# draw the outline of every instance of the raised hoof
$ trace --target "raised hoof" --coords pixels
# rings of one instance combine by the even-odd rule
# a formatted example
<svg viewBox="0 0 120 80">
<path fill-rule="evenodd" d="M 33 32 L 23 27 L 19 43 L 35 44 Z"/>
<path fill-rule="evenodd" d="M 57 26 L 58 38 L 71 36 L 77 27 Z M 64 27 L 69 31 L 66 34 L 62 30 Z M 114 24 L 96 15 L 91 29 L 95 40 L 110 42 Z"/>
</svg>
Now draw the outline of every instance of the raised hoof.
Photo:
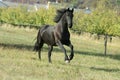
<svg viewBox="0 0 120 80">
<path fill-rule="evenodd" d="M 64 62 L 69 63 L 70 63 L 70 60 L 67 60 Z"/>
<path fill-rule="evenodd" d="M 73 56 L 69 55 L 71 56 L 68 56 L 68 59 L 71 60 L 73 59 Z"/>
</svg>

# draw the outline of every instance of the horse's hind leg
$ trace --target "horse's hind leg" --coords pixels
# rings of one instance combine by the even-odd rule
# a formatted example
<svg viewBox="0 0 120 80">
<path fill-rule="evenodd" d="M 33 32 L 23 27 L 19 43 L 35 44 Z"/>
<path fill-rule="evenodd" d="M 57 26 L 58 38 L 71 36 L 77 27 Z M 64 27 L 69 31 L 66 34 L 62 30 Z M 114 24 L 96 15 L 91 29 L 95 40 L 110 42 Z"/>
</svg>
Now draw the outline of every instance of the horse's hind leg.
<svg viewBox="0 0 120 80">
<path fill-rule="evenodd" d="M 73 45 L 72 45 L 70 40 L 69 39 L 65 45 L 69 47 L 70 47 L 71 51 L 71 53 L 69 57 L 69 60 L 72 60 L 74 56 L 74 51 L 73 47 L 74 49 Z"/>
<path fill-rule="evenodd" d="M 49 62 L 51 63 L 51 53 L 53 49 L 53 46 L 49 46 L 48 57 Z"/>
<path fill-rule="evenodd" d="M 42 41 L 39 45 L 39 49 L 38 54 L 39 59 L 41 60 L 41 50 L 43 46 L 44 43 Z"/>
</svg>

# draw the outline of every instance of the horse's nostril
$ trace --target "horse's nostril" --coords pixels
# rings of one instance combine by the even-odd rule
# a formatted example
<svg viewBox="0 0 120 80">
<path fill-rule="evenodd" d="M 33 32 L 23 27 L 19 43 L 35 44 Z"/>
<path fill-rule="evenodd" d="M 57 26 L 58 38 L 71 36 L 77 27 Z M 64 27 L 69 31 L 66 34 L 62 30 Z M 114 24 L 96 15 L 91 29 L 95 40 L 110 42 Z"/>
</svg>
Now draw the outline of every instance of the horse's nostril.
<svg viewBox="0 0 120 80">
<path fill-rule="evenodd" d="M 72 26 L 72 24 L 68 24 L 69 28 L 73 27 Z"/>
</svg>

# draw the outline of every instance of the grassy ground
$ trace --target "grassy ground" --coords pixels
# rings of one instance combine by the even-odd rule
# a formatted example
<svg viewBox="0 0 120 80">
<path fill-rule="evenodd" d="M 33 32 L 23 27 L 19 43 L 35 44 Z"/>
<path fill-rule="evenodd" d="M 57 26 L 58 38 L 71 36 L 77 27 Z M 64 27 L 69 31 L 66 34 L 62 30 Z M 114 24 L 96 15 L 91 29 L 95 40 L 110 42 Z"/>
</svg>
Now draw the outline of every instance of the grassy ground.
<svg viewBox="0 0 120 80">
<path fill-rule="evenodd" d="M 0 27 L 0 80 L 119 80 L 120 78 L 120 44 L 119 39 L 114 38 L 112 43 L 108 43 L 108 52 L 106 58 L 103 54 L 104 51 L 103 40 L 98 41 L 84 35 L 85 36 L 80 36 L 73 34 L 71 36 L 71 40 L 74 46 L 75 54 L 75 56 L 71 63 L 67 64 L 64 61 L 64 55 L 62 51 L 59 48 L 55 47 L 52 53 L 52 64 L 48 63 L 47 52 L 47 46 L 45 45 L 42 51 L 42 60 L 40 61 L 35 53 L 37 53 L 32 51 L 34 43 L 34 38 L 36 37 L 37 31 L 37 30 L 26 28 L 18 28 L 12 27 L 8 25 L 5 25 Z M 67 50 L 69 53 L 69 48 L 65 47 Z M 3 27 L 6 26 L 8 27 Z"/>
</svg>

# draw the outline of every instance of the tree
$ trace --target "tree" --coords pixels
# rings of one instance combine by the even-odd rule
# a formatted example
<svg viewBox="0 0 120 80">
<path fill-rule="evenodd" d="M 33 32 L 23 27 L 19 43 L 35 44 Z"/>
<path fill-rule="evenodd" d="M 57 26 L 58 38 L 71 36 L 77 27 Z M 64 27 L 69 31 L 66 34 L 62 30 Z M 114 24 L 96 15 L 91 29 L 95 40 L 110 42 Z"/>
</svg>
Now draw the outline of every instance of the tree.
<svg viewBox="0 0 120 80">
<path fill-rule="evenodd" d="M 105 40 L 104 44 L 105 48 L 104 52 L 105 56 L 107 52 L 107 48 L 108 36 L 120 36 L 120 19 L 117 14 L 116 11 L 115 6 L 113 9 L 111 2 L 110 4 L 109 0 L 100 0 L 97 4 L 97 8 L 93 10 L 91 14 L 78 14 L 76 12 L 77 16 L 76 18 L 75 18 L 77 22 L 75 24 L 75 28 L 73 29 L 80 33 L 81 32 L 88 32 L 92 34 L 103 35 L 104 35 L 104 40 Z M 77 20 L 77 19 L 79 15 L 83 15 L 79 17 L 79 20 Z"/>
</svg>

